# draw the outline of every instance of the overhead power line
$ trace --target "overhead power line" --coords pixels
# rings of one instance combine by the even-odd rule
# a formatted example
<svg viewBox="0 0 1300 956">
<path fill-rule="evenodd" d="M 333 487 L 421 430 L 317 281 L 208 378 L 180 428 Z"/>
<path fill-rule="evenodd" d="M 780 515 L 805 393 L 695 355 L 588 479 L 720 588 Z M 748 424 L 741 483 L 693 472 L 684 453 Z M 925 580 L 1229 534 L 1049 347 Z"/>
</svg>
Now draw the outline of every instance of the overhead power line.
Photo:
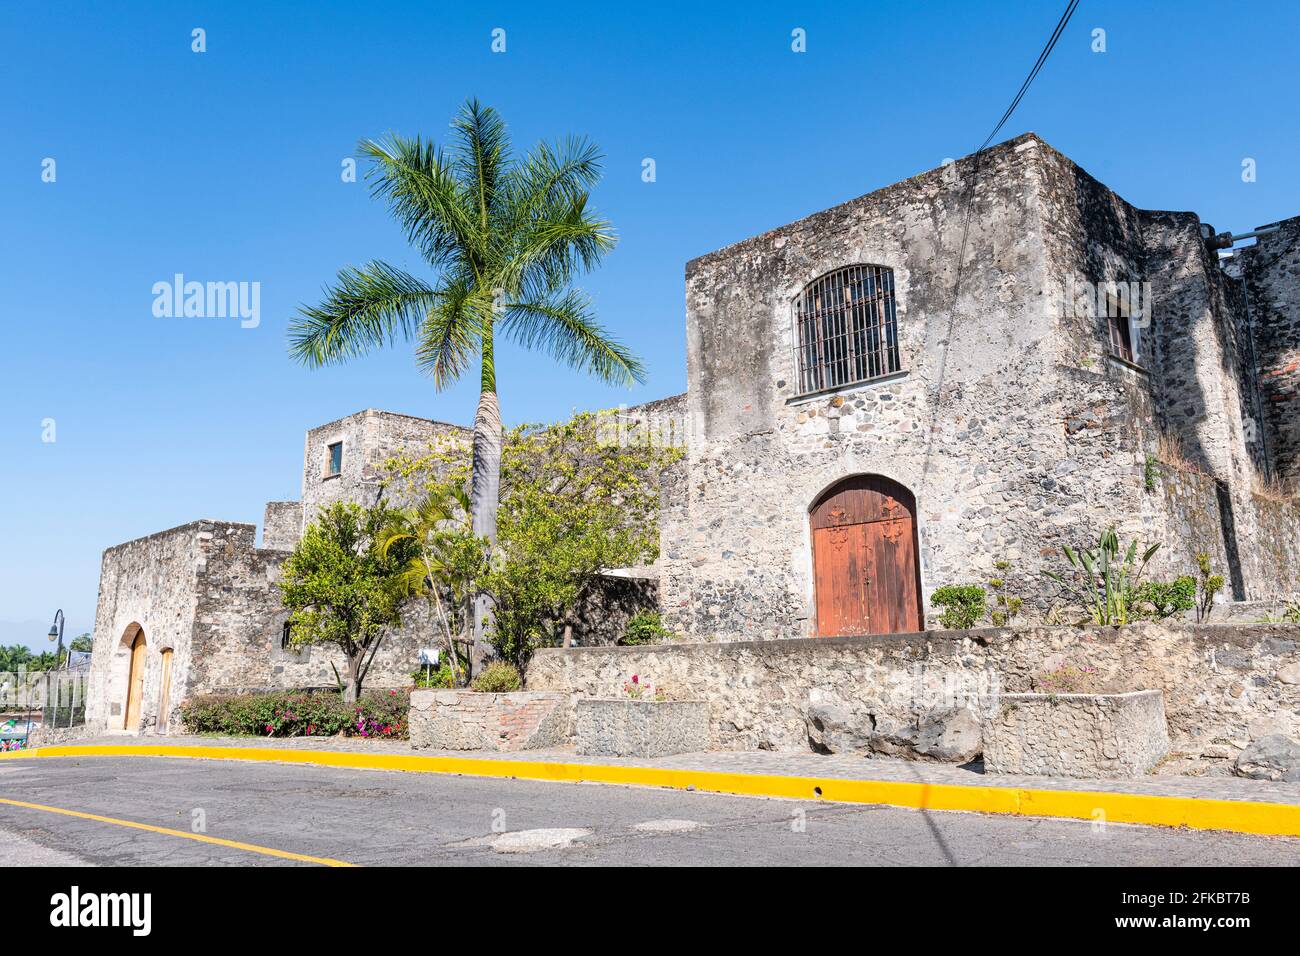
<svg viewBox="0 0 1300 956">
<path fill-rule="evenodd" d="M 935 429 L 942 400 L 947 358 L 955 325 L 956 311 L 964 268 L 964 255 L 968 240 L 971 215 L 981 160 L 985 150 L 999 133 L 1015 111 L 1051 54 L 1079 4 L 1081 0 L 1069 0 L 1055 28 L 1009 106 L 975 153 L 963 216 L 963 229 L 956 266 L 954 286 L 939 372 L 923 470 L 923 479 L 928 476 Z"/>
</svg>

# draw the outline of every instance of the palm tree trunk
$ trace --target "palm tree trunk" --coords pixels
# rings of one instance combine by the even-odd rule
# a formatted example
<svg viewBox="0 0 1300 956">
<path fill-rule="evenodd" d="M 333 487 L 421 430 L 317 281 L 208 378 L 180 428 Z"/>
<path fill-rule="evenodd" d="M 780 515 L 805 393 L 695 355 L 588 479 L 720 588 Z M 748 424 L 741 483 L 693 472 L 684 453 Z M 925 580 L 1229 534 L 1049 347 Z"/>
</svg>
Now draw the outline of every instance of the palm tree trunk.
<svg viewBox="0 0 1300 956">
<path fill-rule="evenodd" d="M 485 388 L 481 393 L 474 424 L 471 488 L 471 513 L 473 533 L 496 545 L 496 529 L 499 500 L 502 441 L 502 428 L 496 390 Z M 473 599 L 472 616 L 472 645 L 470 671 L 472 675 L 479 671 L 491 652 L 485 633 L 491 619 L 492 601 L 489 595 L 480 593 Z M 485 366 L 491 358 L 485 355 Z M 489 378 L 485 369 L 485 385 Z"/>
</svg>

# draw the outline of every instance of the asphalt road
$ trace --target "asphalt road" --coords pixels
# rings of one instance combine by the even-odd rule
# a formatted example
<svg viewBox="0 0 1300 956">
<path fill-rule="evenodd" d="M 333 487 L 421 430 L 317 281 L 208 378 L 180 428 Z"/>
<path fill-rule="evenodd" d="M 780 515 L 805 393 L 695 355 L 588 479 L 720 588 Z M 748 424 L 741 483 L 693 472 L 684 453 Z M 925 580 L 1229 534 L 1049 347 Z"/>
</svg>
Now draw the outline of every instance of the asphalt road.
<svg viewBox="0 0 1300 956">
<path fill-rule="evenodd" d="M 0 865 L 319 865 L 268 854 L 270 850 L 361 865 L 828 865 L 1295 865 L 1300 862 L 1300 840 L 985 815 L 742 797 L 594 784 L 570 784 L 317 767 L 161 758 L 43 758 L 0 764 L 0 797 L 190 833 L 252 845 L 260 851 L 202 842 L 183 836 L 0 803 Z"/>
</svg>

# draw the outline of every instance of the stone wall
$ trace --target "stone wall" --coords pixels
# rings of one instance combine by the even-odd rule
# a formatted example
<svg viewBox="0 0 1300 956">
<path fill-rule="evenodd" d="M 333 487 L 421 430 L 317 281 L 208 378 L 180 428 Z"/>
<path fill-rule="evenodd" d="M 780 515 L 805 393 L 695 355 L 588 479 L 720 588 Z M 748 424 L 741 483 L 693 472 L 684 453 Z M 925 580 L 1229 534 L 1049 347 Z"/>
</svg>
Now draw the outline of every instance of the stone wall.
<svg viewBox="0 0 1300 956">
<path fill-rule="evenodd" d="M 806 719 L 813 692 L 883 732 L 940 707 L 971 703 L 983 709 L 998 694 L 1050 690 L 1047 675 L 1067 667 L 1084 676 L 1081 691 L 1163 690 L 1175 765 L 1193 772 L 1226 772 L 1230 760 L 1253 739 L 1277 732 L 1295 738 L 1300 730 L 1300 625 L 1145 625 L 1120 628 L 1035 627 L 900 635 L 604 648 L 546 649 L 536 652 L 526 672 L 527 689 L 561 691 L 592 697 L 616 697 L 632 673 L 666 690 L 671 698 L 706 700 L 712 707 L 712 745 L 725 750 L 806 750 L 809 746 Z"/>
<path fill-rule="evenodd" d="M 997 773 L 1076 777 L 1139 777 L 1149 772 L 1168 755 L 1169 741 L 1162 691 L 1140 691 L 1118 694 L 1004 694 L 998 698 L 996 708 L 981 723 L 985 770 Z"/>
<path fill-rule="evenodd" d="M 977 182 L 960 300 L 950 313 L 972 159 L 968 158 L 694 260 L 687 265 L 687 334 L 691 449 L 686 480 L 686 507 L 666 526 L 661 593 L 669 626 L 688 635 L 734 639 L 772 638 L 811 633 L 815 625 L 808 511 L 820 493 L 840 479 L 858 473 L 882 474 L 908 487 L 916 494 L 922 584 L 927 595 L 940 585 L 994 573 L 994 561 L 1009 558 L 1029 574 L 1042 560 L 1036 530 L 1059 532 L 1078 523 L 1055 488 L 1057 469 L 1069 466 L 1059 423 L 1043 414 L 1045 383 L 1052 381 L 1051 320 L 1043 314 L 1040 291 L 1044 285 L 1035 137 L 1021 137 L 984 154 Z M 885 265 L 894 271 L 902 372 L 829 395 L 798 395 L 792 304 L 809 282 L 837 268 L 856 264 Z"/>
<path fill-rule="evenodd" d="M 1279 478 L 1290 481 L 1300 481 L 1300 216 L 1277 223 L 1281 228 L 1276 232 L 1259 237 L 1254 245 L 1238 250 L 1233 256 L 1238 272 L 1243 278 L 1249 307 L 1249 322 L 1255 333 L 1255 360 L 1259 369 L 1263 403 L 1262 441 L 1267 444 Z"/>
<path fill-rule="evenodd" d="M 307 431 L 305 442 L 302 499 L 304 521 L 311 522 L 322 507 L 340 500 L 372 506 L 382 495 L 388 504 L 399 507 L 412 503 L 399 488 L 385 489 L 382 484 L 384 461 L 401 453 L 425 454 L 430 443 L 446 438 L 455 440 L 469 435 L 470 429 L 441 422 L 373 409 L 369 409 Z M 343 444 L 341 472 L 336 476 L 328 473 L 328 447 L 338 441 Z"/>
<path fill-rule="evenodd" d="M 300 539 L 303 528 L 303 511 L 301 502 L 292 501 L 288 502 L 268 502 L 265 509 L 261 547 L 276 550 L 291 551 Z"/>
<path fill-rule="evenodd" d="M 1162 544 L 1150 571 L 1163 578 L 1191 572 L 1196 551 L 1209 551 L 1235 600 L 1260 599 L 1300 573 L 1285 542 L 1300 535 L 1300 525 L 1284 514 L 1280 531 L 1266 529 L 1277 509 L 1260 509 L 1252 493 L 1268 460 L 1250 430 L 1259 392 L 1245 307 L 1237 281 L 1220 270 L 1194 214 L 1139 211 L 1031 133 L 994 148 L 692 261 L 686 269 L 690 447 L 681 505 L 665 513 L 661 598 L 669 627 L 697 639 L 748 640 L 813 634 L 816 621 L 808 512 L 821 492 L 850 474 L 878 474 L 902 483 L 916 495 L 920 575 L 926 603 L 936 587 L 1002 578 L 1025 600 L 1025 620 L 1044 620 L 1065 597 L 1042 571 L 1062 567 L 1064 546 L 1087 546 L 1112 524 L 1126 541 Z M 826 395 L 798 395 L 792 305 L 810 280 L 853 263 L 887 266 L 894 271 L 902 372 Z M 1113 355 L 1103 293 L 1118 283 L 1141 290 L 1131 307 L 1138 350 L 1134 362 Z M 974 197 L 958 300 L 952 301 L 967 198 Z M 1148 488 L 1147 456 L 1166 459 L 1161 480 Z M 1180 444 L 1194 471 L 1183 470 L 1169 444 Z"/>
<path fill-rule="evenodd" d="M 657 610 L 659 606 L 659 587 L 657 577 L 647 577 L 606 575 L 600 578 L 578 606 L 573 627 L 574 640 L 582 646 L 612 645 L 617 643 L 624 635 L 629 618 L 640 612 Z"/>
<path fill-rule="evenodd" d="M 483 750 L 507 752 L 554 747 L 568 742 L 572 732 L 569 703 L 562 694 L 528 692 L 482 693 L 466 690 L 418 690 L 411 693 L 409 735 L 411 747 L 447 750 Z"/>
<path fill-rule="evenodd" d="M 177 707 L 184 698 L 202 693 L 336 687 L 335 669 L 346 674 L 342 652 L 331 647 L 283 648 L 286 615 L 277 585 L 287 552 L 254 547 L 254 525 L 204 520 L 107 549 L 103 557 L 87 703 L 87 725 L 93 729 L 120 729 L 124 717 L 131 642 L 142 629 L 147 647 L 141 728 L 146 732 L 156 729 L 164 708 L 170 715 L 169 732 L 181 731 Z M 370 688 L 407 687 L 417 666 L 418 647 L 436 645 L 426 605 L 415 600 L 406 607 L 402 628 L 384 638 L 364 684 Z M 161 701 L 162 650 L 173 650 L 171 692 L 167 701 Z"/>
<path fill-rule="evenodd" d="M 196 579 L 204 545 L 218 533 L 215 521 L 196 521 L 107 549 L 102 556 L 86 711 L 87 726 L 97 729 L 123 729 L 131 645 L 142 629 L 146 646 L 146 671 L 143 699 L 144 724 L 155 725 L 159 711 L 176 707 L 183 693 L 191 665 L 191 645 L 197 601 Z M 173 649 L 172 691 L 167 702 L 159 702 L 162 650 Z"/>
</svg>

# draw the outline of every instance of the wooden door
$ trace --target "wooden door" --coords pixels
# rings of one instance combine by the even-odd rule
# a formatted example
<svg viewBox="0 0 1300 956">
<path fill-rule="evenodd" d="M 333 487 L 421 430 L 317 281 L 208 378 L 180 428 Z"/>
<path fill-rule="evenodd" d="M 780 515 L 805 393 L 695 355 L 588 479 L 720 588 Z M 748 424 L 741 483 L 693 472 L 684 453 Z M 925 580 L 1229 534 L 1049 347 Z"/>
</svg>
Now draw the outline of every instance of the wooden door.
<svg viewBox="0 0 1300 956">
<path fill-rule="evenodd" d="M 917 558 L 914 497 L 901 485 L 878 476 L 856 476 L 840 483 L 825 493 L 811 513 L 814 574 L 818 634 L 826 636 L 907 632 L 921 630 L 919 563 Z"/>
<path fill-rule="evenodd" d="M 145 635 L 141 632 L 136 636 L 131 649 L 130 666 L 128 680 L 128 692 L 124 725 L 125 730 L 137 730 L 140 724 L 146 656 Z"/>
<path fill-rule="evenodd" d="M 168 648 L 161 651 L 161 659 L 162 663 L 158 718 L 158 733 L 166 733 L 168 728 L 170 687 L 173 655 L 173 649 Z"/>
</svg>

